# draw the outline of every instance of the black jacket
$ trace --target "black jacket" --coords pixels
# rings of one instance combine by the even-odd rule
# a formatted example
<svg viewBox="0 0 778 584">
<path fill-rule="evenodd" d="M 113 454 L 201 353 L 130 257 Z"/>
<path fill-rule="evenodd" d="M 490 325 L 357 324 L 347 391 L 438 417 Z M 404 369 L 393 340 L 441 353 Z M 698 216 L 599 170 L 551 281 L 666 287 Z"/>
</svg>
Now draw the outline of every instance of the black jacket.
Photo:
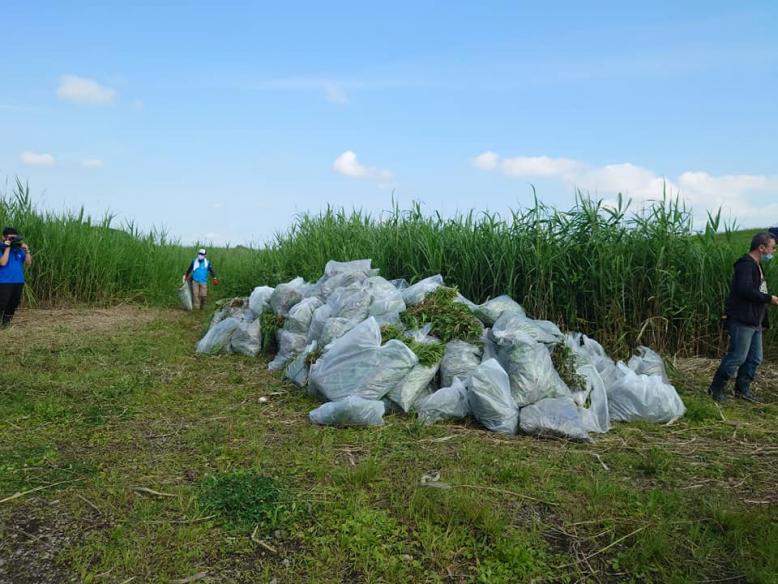
<svg viewBox="0 0 778 584">
<path fill-rule="evenodd" d="M 769 327 L 767 308 L 771 300 L 771 295 L 760 292 L 761 277 L 759 264 L 747 253 L 734 264 L 734 272 L 726 307 L 727 318 L 741 323 L 748 326 L 767 328 Z"/>
</svg>

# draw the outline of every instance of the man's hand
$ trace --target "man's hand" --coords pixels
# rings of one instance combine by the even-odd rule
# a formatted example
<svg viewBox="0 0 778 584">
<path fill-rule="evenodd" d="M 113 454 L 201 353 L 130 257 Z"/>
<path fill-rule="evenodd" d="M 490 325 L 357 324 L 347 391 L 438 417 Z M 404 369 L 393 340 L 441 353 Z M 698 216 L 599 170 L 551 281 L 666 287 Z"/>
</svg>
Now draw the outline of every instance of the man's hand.
<svg viewBox="0 0 778 584">
<path fill-rule="evenodd" d="M 186 283 L 187 281 L 187 276 L 185 273 L 182 277 L 182 283 Z"/>
<path fill-rule="evenodd" d="M 219 284 L 219 280 L 218 278 L 214 278 L 213 277 L 212 282 L 214 285 L 218 285 Z"/>
<path fill-rule="evenodd" d="M 772 297 L 771 295 L 771 299 L 770 303 L 774 305 L 778 305 L 778 296 L 773 295 Z"/>
<path fill-rule="evenodd" d="M 22 243 L 21 246 L 21 247 L 24 251 L 29 253 L 29 247 L 26 243 Z"/>
</svg>

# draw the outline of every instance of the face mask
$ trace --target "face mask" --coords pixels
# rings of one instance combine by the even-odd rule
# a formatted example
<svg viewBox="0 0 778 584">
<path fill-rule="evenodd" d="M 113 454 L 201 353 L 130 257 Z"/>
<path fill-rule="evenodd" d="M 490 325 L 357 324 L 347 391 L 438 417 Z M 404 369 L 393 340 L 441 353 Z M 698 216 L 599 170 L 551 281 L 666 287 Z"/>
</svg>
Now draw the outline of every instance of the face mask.
<svg viewBox="0 0 778 584">
<path fill-rule="evenodd" d="M 206 257 L 202 254 L 198 254 L 197 258 L 200 260 L 202 260 Z"/>
<path fill-rule="evenodd" d="M 772 259 L 774 256 L 775 255 L 771 253 L 769 254 L 763 254 L 761 255 L 761 259 L 764 261 L 768 261 Z"/>
</svg>

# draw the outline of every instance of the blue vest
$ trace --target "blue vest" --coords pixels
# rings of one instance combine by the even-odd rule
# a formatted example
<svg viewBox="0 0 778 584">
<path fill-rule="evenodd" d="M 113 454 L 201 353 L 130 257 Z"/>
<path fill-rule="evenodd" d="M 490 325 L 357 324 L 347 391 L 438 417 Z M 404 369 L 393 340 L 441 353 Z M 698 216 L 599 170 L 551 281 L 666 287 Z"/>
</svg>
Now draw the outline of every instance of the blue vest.
<svg viewBox="0 0 778 584">
<path fill-rule="evenodd" d="M 192 262 L 193 271 L 192 269 L 192 281 L 199 283 L 208 283 L 208 270 L 210 265 L 207 259 L 203 259 L 201 262 L 196 259 Z"/>
<path fill-rule="evenodd" d="M 25 282 L 24 273 L 24 261 L 26 257 L 26 253 L 21 247 L 17 247 L 9 249 L 9 260 L 6 266 L 0 266 L 0 284 L 17 284 Z"/>
</svg>

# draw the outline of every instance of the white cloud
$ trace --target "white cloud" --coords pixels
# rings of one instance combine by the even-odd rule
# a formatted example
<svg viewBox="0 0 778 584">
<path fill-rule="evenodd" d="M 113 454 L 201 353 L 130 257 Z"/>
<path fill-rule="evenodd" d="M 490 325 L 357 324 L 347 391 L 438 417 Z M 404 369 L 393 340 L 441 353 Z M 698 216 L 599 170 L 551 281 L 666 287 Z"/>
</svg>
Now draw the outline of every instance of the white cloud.
<svg viewBox="0 0 778 584">
<path fill-rule="evenodd" d="M 497 154 L 491 151 L 486 151 L 470 159 L 473 166 L 481 170 L 493 170 L 496 168 L 499 158 Z"/>
<path fill-rule="evenodd" d="M 677 187 L 670 181 L 657 175 L 648 169 L 628 163 L 622 163 L 593 168 L 586 168 L 583 164 L 574 173 L 565 175 L 566 182 L 581 189 L 595 192 L 610 193 L 622 193 L 635 199 L 643 200 L 661 198 L 665 183 L 668 191 L 677 192 Z"/>
<path fill-rule="evenodd" d="M 51 154 L 45 153 L 38 153 L 30 151 L 21 152 L 20 159 L 23 164 L 31 166 L 50 166 L 55 164 L 55 159 Z"/>
<path fill-rule="evenodd" d="M 342 85 L 335 83 L 329 83 L 324 86 L 325 98 L 328 102 L 344 105 L 350 102 L 349 97 Z"/>
<path fill-rule="evenodd" d="M 102 105 L 112 103 L 117 95 L 116 91 L 100 84 L 96 81 L 92 79 L 84 78 L 73 75 L 64 75 L 60 77 L 60 82 L 56 95 L 65 100 L 83 104 Z"/>
<path fill-rule="evenodd" d="M 258 86 L 263 89 L 284 90 L 293 90 L 314 91 L 321 92 L 325 100 L 329 102 L 341 105 L 349 104 L 350 100 L 348 92 L 351 89 L 362 87 L 360 82 L 338 80 L 326 77 L 314 76 L 302 76 L 300 77 L 292 77 L 263 81 Z"/>
<path fill-rule="evenodd" d="M 516 177 L 541 177 L 558 179 L 568 188 L 576 188 L 607 197 L 619 193 L 639 204 L 647 201 L 661 199 L 664 191 L 670 196 L 679 196 L 682 201 L 693 208 L 696 218 L 704 219 L 708 210 L 715 211 L 720 208 L 726 216 L 736 217 L 738 221 L 756 223 L 774 222 L 778 211 L 778 202 L 765 203 L 764 198 L 774 198 L 778 193 L 778 175 L 724 175 L 718 176 L 702 171 L 688 171 L 681 174 L 675 179 L 663 176 L 647 168 L 630 163 L 611 164 L 597 167 L 573 159 L 545 157 L 519 157 L 503 159 L 498 165 L 498 154 L 486 152 L 473 158 L 474 166 L 486 170 L 498 170 L 507 176 Z"/>
<path fill-rule="evenodd" d="M 337 157 L 333 164 L 333 170 L 346 176 L 358 178 L 368 178 L 377 179 L 384 182 L 390 180 L 392 176 L 391 171 L 364 166 L 358 161 L 357 156 L 353 151 L 347 150 Z"/>
<path fill-rule="evenodd" d="M 104 165 L 104 161 L 97 159 L 85 159 L 81 161 L 81 165 L 86 168 L 102 168 Z"/>
<path fill-rule="evenodd" d="M 573 174 L 579 171 L 581 165 L 578 161 L 562 158 L 552 158 L 545 156 L 538 157 L 518 157 L 503 159 L 501 165 L 502 170 L 506 175 L 518 177 L 540 177 L 560 175 L 565 176 Z"/>
</svg>

